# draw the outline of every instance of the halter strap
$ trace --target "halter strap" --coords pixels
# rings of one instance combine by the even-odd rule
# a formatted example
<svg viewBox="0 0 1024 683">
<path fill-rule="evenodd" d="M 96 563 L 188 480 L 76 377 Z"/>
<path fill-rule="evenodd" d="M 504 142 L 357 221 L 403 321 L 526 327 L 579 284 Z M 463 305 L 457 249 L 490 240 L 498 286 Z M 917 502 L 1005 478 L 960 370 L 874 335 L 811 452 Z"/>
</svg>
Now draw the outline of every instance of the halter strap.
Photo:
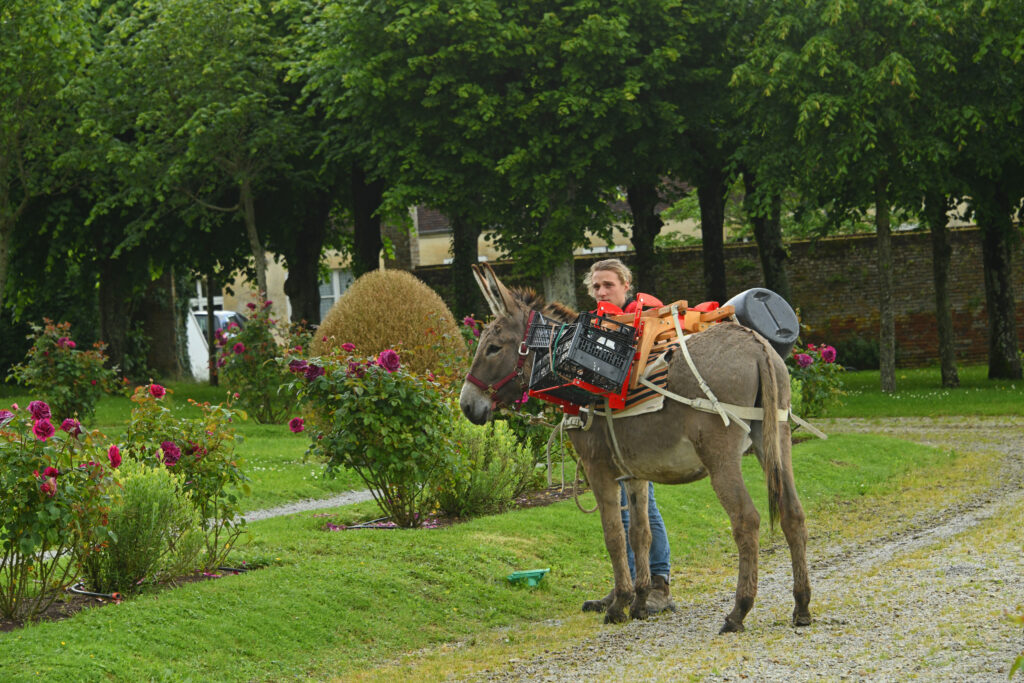
<svg viewBox="0 0 1024 683">
<path fill-rule="evenodd" d="M 499 404 L 505 403 L 499 399 L 495 399 L 495 394 L 513 379 L 517 379 L 521 387 L 525 390 L 525 386 L 522 381 L 523 367 L 529 351 L 526 341 L 536 311 L 531 309 L 522 340 L 519 346 L 517 363 L 512 371 L 499 380 L 492 384 L 485 383 L 468 372 L 465 379 L 472 384 L 482 389 L 487 396 Z"/>
</svg>

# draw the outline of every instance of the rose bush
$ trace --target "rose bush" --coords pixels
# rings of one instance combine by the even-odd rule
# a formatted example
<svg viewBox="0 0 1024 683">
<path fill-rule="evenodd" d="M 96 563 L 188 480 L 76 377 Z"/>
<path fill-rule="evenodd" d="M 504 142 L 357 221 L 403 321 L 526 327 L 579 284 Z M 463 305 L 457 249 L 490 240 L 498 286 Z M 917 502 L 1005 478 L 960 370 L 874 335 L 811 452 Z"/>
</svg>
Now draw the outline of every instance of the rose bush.
<svg viewBox="0 0 1024 683">
<path fill-rule="evenodd" d="M 249 304 L 249 321 L 240 329 L 235 322 L 229 324 L 227 334 L 218 330 L 217 344 L 221 349 L 218 362 L 220 376 L 229 392 L 236 394 L 239 405 L 258 422 L 276 424 L 282 423 L 294 404 L 295 396 L 282 386 L 290 377 L 278 361 L 284 354 L 295 355 L 304 353 L 311 341 L 311 333 L 304 325 L 298 324 L 282 330 L 278 322 L 270 317 L 270 301 Z"/>
<path fill-rule="evenodd" d="M 97 342 L 91 350 L 80 350 L 71 338 L 70 322 L 56 323 L 44 318 L 44 326 L 31 325 L 33 331 L 28 338 L 34 340 L 24 361 L 12 367 L 7 380 L 17 382 L 49 404 L 55 416 L 59 419 L 74 417 L 85 419 L 91 417 L 100 398 L 104 393 L 117 391 L 121 386 L 117 381 L 116 369 L 106 369 L 105 343 Z"/>
<path fill-rule="evenodd" d="M 119 454 L 155 466 L 166 467 L 182 478 L 184 489 L 198 510 L 205 534 L 205 568 L 213 568 L 223 563 L 235 541 L 244 529 L 244 520 L 240 519 L 239 493 L 248 492 L 247 478 L 243 473 L 234 452 L 237 435 L 231 424 L 236 416 L 245 417 L 244 411 L 235 411 L 228 405 L 213 405 L 188 400 L 202 414 L 198 418 L 176 416 L 161 400 L 170 390 L 156 384 L 137 387 L 131 399 L 134 404 L 126 436 Z"/>
<path fill-rule="evenodd" d="M 805 417 L 823 416 L 828 407 L 838 402 L 842 392 L 842 377 L 843 367 L 837 363 L 837 352 L 833 346 L 808 344 L 804 348 L 796 347 L 790 357 L 786 359 L 790 371 L 794 412 Z"/>
<path fill-rule="evenodd" d="M 352 469 L 363 479 L 379 506 L 400 527 L 416 527 L 422 523 L 430 506 L 429 483 L 452 458 L 452 447 L 448 429 L 455 416 L 439 381 L 408 371 L 395 349 L 387 349 L 372 357 L 351 355 L 355 348 L 350 345 L 344 356 L 291 360 L 286 367 L 294 376 L 290 386 L 297 394 L 306 414 L 305 421 L 292 420 L 290 427 L 296 433 L 306 431 L 311 438 L 310 454 L 326 462 L 328 473 L 342 466 Z"/>
<path fill-rule="evenodd" d="M 53 426 L 50 406 L 42 401 L 32 401 L 27 410 L 15 405 L 0 411 L 0 613 L 6 618 L 21 619 L 30 618 L 44 611 L 78 575 L 79 564 L 70 557 L 87 558 L 102 550 L 109 538 L 107 523 L 111 474 L 109 466 L 104 464 L 107 447 L 98 431 L 86 432 L 75 419 L 64 419 L 58 432 Z"/>
</svg>

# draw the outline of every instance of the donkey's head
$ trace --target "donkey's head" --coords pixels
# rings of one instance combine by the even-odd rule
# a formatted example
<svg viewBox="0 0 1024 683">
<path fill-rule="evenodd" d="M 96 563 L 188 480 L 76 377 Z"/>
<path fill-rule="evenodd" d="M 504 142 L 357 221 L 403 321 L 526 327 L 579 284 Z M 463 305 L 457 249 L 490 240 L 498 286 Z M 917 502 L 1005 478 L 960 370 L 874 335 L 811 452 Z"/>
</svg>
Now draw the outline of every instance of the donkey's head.
<svg viewBox="0 0 1024 683">
<path fill-rule="evenodd" d="M 482 331 L 476 352 L 460 394 L 460 407 L 468 419 L 475 424 L 483 424 L 489 420 L 496 405 L 503 404 L 511 405 L 523 395 L 528 382 L 527 351 L 524 343 L 530 310 L 528 304 L 500 282 L 489 265 L 473 266 L 474 276 L 495 319 Z"/>
</svg>

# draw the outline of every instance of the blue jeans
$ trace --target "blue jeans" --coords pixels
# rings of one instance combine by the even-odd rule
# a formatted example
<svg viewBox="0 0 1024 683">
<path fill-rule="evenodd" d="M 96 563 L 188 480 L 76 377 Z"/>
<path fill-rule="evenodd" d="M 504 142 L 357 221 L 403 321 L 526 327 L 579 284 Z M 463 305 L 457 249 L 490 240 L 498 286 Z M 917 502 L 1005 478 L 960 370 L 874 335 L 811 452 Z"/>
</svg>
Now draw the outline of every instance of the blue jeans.
<svg viewBox="0 0 1024 683">
<path fill-rule="evenodd" d="M 648 496 L 648 510 L 649 524 L 652 538 L 649 552 L 650 572 L 651 576 L 662 575 L 666 577 L 670 576 L 670 548 L 664 523 L 655 500 L 653 483 L 649 481 Z M 621 500 L 622 509 L 621 513 L 622 521 L 626 534 L 626 541 L 628 564 L 631 576 L 635 581 L 635 563 L 633 551 L 629 542 L 629 510 L 627 504 L 625 484 L 620 482 Z"/>
</svg>

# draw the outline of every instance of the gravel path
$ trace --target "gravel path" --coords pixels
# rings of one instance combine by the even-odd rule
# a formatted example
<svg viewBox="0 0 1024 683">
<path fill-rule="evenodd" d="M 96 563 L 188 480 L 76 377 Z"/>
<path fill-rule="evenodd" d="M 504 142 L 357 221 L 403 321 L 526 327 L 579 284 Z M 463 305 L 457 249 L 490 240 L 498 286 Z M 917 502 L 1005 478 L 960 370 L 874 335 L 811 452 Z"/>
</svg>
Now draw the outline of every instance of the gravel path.
<svg viewBox="0 0 1024 683">
<path fill-rule="evenodd" d="M 242 516 L 246 522 L 253 522 L 270 518 L 351 504 L 372 500 L 372 494 L 368 489 L 358 491 L 349 491 L 329 498 L 319 499 L 308 499 L 297 501 L 279 506 L 250 512 Z"/>
<path fill-rule="evenodd" d="M 1005 610 L 1024 604 L 1024 418 L 958 419 L 903 418 L 882 421 L 834 420 L 819 424 L 829 435 L 846 432 L 884 433 L 945 448 L 991 449 L 1002 454 L 999 484 L 983 493 L 932 514 L 910 520 L 898 530 L 856 545 L 810 544 L 813 625 L 799 630 L 788 625 L 792 604 L 788 552 L 763 549 L 759 593 L 744 634 L 714 635 L 732 603 L 733 577 L 700 602 L 679 604 L 679 612 L 615 627 L 595 627 L 595 634 L 574 646 L 527 660 L 511 660 L 503 670 L 485 672 L 473 680 L 505 681 L 682 680 L 705 681 L 1006 681 L 1011 662 L 1024 650 L 1024 633 L 1005 618 Z"/>
</svg>

